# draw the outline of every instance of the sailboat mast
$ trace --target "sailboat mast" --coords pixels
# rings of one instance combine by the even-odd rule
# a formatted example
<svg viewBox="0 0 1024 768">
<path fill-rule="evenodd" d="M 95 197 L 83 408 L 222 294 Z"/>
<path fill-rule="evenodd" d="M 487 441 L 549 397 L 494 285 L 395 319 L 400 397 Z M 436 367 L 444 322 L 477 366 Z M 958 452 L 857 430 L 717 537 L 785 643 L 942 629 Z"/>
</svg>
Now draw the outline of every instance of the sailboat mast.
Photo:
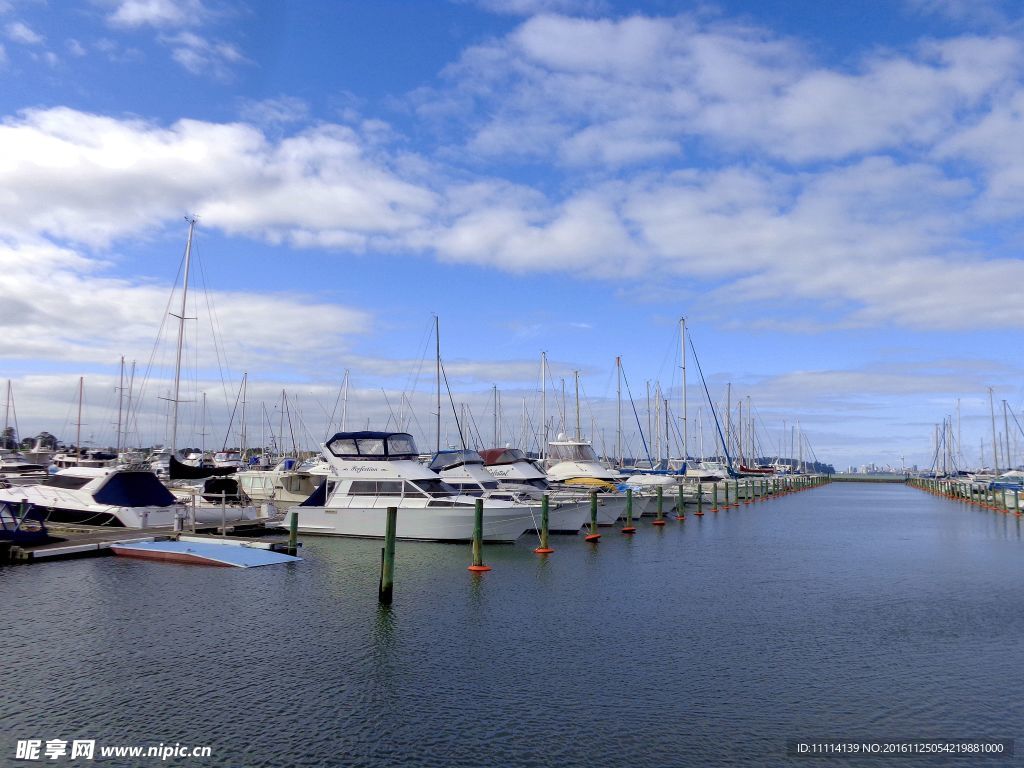
<svg viewBox="0 0 1024 768">
<path fill-rule="evenodd" d="M 1007 402 L 1004 398 L 1002 401 L 1003 408 L 1004 426 L 1005 452 L 1004 457 L 1007 469 L 1010 472 L 1013 468 L 1010 446 L 1010 437 L 1008 425 L 1007 410 Z"/>
<path fill-rule="evenodd" d="M 179 323 L 175 369 L 174 392 L 172 410 L 172 437 L 171 442 L 172 456 L 177 450 L 177 421 L 180 390 L 181 364 L 184 336 L 184 327 L 186 315 L 186 306 L 190 265 L 193 236 L 196 222 L 195 217 L 185 217 L 189 224 L 189 229 L 184 260 L 184 266 L 183 283 L 180 314 L 178 315 Z"/>
<path fill-rule="evenodd" d="M 999 462 L 998 441 L 996 435 L 996 431 L 993 398 L 993 387 L 988 387 L 990 402 L 990 413 L 993 439 L 992 442 L 992 449 L 994 470 L 998 475 L 999 469 Z"/>
<path fill-rule="evenodd" d="M 727 390 L 726 419 L 726 444 L 725 451 L 727 454 L 729 449 L 728 447 L 731 443 L 731 382 L 727 384 Z"/>
<path fill-rule="evenodd" d="M 244 463 L 245 459 L 246 439 L 246 405 L 247 383 L 247 372 L 243 372 L 242 393 L 241 414 L 240 427 L 240 439 L 239 452 Z"/>
<path fill-rule="evenodd" d="M 81 448 L 81 424 L 82 404 L 84 388 L 84 377 L 80 377 L 79 386 L 78 414 L 76 436 L 76 451 L 78 459 L 78 463 L 80 464 L 82 455 Z"/>
<path fill-rule="evenodd" d="M 688 423 L 687 402 L 686 379 L 686 354 L 685 331 L 685 318 L 680 318 L 680 325 L 681 353 L 681 383 L 682 419 L 683 461 L 685 462 L 688 457 Z"/>
<path fill-rule="evenodd" d="M 122 410 L 123 404 L 124 380 L 124 356 L 121 356 L 120 365 L 119 385 L 118 390 L 118 416 L 116 440 L 116 453 L 120 456 L 121 448 Z"/>
<path fill-rule="evenodd" d="M 579 370 L 574 371 L 575 387 L 575 402 L 576 424 L 576 440 L 579 441 L 582 439 L 581 431 L 580 412 L 579 389 Z"/>
<path fill-rule="evenodd" d="M 542 415 L 541 444 L 539 453 L 541 459 L 545 459 L 548 445 L 548 430 L 546 404 L 546 352 L 541 352 L 541 397 Z"/>
<path fill-rule="evenodd" d="M 440 350 L 439 327 L 439 316 L 435 315 L 435 351 L 436 373 L 436 452 L 440 452 L 441 448 L 441 366 Z"/>
<path fill-rule="evenodd" d="M 617 418 L 616 441 L 616 450 L 617 466 L 621 468 L 623 466 L 622 445 L 622 412 L 621 389 L 621 356 L 616 356 L 617 390 Z"/>
</svg>

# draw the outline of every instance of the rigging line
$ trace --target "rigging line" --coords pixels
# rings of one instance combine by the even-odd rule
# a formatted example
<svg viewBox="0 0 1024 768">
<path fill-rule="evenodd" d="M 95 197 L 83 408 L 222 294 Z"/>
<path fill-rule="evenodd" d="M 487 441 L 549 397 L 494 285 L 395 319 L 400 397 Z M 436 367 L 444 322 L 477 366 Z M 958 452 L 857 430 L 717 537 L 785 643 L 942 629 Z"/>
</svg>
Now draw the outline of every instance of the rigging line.
<svg viewBox="0 0 1024 768">
<path fill-rule="evenodd" d="M 708 401 L 727 461 L 727 468 L 730 474 L 732 473 L 732 460 L 729 454 L 728 448 L 712 401 L 699 361 L 696 354 L 691 333 L 688 339 L 690 346 Z"/>
<path fill-rule="evenodd" d="M 401 427 L 397 417 L 393 409 L 389 399 L 387 393 L 383 387 L 381 387 L 381 391 L 385 400 L 385 402 L 389 411 L 389 419 L 387 423 L 390 424 L 394 422 L 396 431 L 401 429 Z M 386 425 L 385 429 L 387 429 Z"/>
<path fill-rule="evenodd" d="M 228 400 L 227 378 L 235 378 L 227 365 L 226 354 L 222 347 L 221 337 L 222 337 L 221 325 L 211 298 L 209 287 L 206 278 L 205 265 L 194 245 L 194 251 L 199 269 L 204 298 L 207 306 L 208 319 L 213 339 L 213 345 L 226 405 Z M 198 373 L 198 322 L 197 324 L 196 369 Z"/>
<path fill-rule="evenodd" d="M 442 360 L 438 357 L 438 362 L 449 398 L 459 434 L 463 450 L 467 449 L 465 437 L 463 433 L 462 426 L 459 420 L 457 412 L 447 377 L 445 367 Z"/>
<path fill-rule="evenodd" d="M 652 468 L 654 466 L 643 431 L 635 404 L 631 394 L 624 368 L 620 364 L 620 370 L 622 374 L 623 381 L 625 384 L 632 409 L 634 414 L 646 457 L 648 462 Z"/>
</svg>

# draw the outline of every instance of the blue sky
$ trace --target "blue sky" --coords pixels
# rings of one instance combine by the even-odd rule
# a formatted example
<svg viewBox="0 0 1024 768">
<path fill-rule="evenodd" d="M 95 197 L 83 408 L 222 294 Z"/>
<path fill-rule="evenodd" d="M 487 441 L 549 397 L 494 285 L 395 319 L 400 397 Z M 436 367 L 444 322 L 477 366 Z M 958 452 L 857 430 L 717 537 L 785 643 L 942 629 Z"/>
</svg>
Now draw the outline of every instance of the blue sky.
<svg viewBox="0 0 1024 768">
<path fill-rule="evenodd" d="M 731 381 L 734 398 L 751 398 L 763 453 L 776 453 L 782 427 L 799 423 L 816 457 L 842 467 L 863 462 L 929 464 L 934 424 L 958 414 L 965 463 L 992 462 L 988 394 L 1018 412 L 1024 399 L 1018 350 L 1024 315 L 1021 210 L 1024 198 L 1024 25 L 1019 4 L 952 0 L 679 3 L 588 0 L 461 0 L 457 2 L 243 2 L 239 0 L 0 0 L 0 296 L 6 328 L 0 347 L 23 435 L 45 429 L 73 439 L 77 377 L 86 380 L 86 440 L 113 443 L 120 356 L 148 370 L 130 440 L 163 441 L 173 332 L 158 334 L 181 258 L 189 213 L 198 213 L 196 299 L 187 341 L 187 400 L 207 392 L 207 443 L 221 443 L 243 370 L 249 373 L 249 410 L 267 414 L 249 433 L 279 422 L 279 392 L 286 390 L 305 443 L 321 438 L 345 371 L 350 371 L 349 423 L 384 427 L 404 395 L 414 403 L 420 441 L 433 443 L 429 333 L 438 314 L 453 399 L 481 424 L 492 424 L 492 385 L 502 390 L 501 442 L 518 442 L 524 401 L 530 425 L 539 421 L 538 359 L 546 351 L 555 388 L 579 370 L 585 391 L 584 430 L 613 443 L 616 355 L 621 355 L 635 398 L 659 381 L 679 418 L 678 319 L 684 315 L 717 406 Z M 689 361 L 690 452 L 696 452 L 696 411 L 704 399 Z M 193 443 L 200 418 L 192 404 L 183 418 Z M 1011 452 L 1023 441 L 1011 419 Z"/>
</svg>

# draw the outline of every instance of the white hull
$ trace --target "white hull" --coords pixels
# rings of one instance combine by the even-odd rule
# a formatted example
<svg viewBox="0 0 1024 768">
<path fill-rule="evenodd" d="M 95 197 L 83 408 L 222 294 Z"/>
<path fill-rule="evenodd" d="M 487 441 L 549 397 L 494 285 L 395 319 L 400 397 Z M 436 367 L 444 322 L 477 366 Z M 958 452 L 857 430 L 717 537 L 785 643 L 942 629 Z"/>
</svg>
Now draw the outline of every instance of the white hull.
<svg viewBox="0 0 1024 768">
<path fill-rule="evenodd" d="M 289 527 L 293 513 L 298 513 L 298 532 L 309 534 L 372 538 L 383 538 L 385 534 L 387 502 L 377 506 L 326 507 L 298 506 L 288 509 L 283 523 L 284 527 Z M 448 506 L 399 506 L 396 524 L 396 537 L 402 539 L 433 541 L 470 541 L 473 535 L 475 511 L 473 505 L 459 504 Z M 489 508 L 485 504 L 483 512 L 483 541 L 512 543 L 535 525 L 535 518 L 529 506 Z M 536 518 L 539 525 L 539 509 Z"/>
<path fill-rule="evenodd" d="M 182 508 L 176 505 L 161 506 L 127 507 L 99 504 L 95 502 L 89 494 L 74 490 L 43 485 L 26 485 L 8 489 L 0 489 L 0 502 L 9 502 L 15 505 L 23 501 L 32 504 L 41 512 L 47 515 L 47 522 L 87 525 L 99 525 L 132 528 L 173 528 L 175 515 Z"/>
</svg>

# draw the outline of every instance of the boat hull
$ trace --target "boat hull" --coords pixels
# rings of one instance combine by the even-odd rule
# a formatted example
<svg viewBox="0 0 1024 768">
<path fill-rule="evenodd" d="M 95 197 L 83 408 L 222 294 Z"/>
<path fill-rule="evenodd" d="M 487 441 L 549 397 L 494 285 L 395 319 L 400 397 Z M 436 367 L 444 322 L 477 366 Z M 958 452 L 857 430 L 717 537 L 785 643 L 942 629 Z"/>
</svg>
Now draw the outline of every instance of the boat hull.
<svg viewBox="0 0 1024 768">
<path fill-rule="evenodd" d="M 386 522 L 386 507 L 369 507 L 363 506 L 339 507 L 296 506 L 287 511 L 283 523 L 284 527 L 290 527 L 292 515 L 298 512 L 298 531 L 305 534 L 324 535 L 364 538 L 384 538 Z M 396 523 L 396 537 L 405 540 L 464 542 L 472 540 L 474 525 L 474 507 L 470 505 L 423 507 L 399 507 Z M 485 505 L 483 513 L 483 542 L 510 543 L 535 526 L 534 518 L 528 507 L 489 508 Z"/>
</svg>

